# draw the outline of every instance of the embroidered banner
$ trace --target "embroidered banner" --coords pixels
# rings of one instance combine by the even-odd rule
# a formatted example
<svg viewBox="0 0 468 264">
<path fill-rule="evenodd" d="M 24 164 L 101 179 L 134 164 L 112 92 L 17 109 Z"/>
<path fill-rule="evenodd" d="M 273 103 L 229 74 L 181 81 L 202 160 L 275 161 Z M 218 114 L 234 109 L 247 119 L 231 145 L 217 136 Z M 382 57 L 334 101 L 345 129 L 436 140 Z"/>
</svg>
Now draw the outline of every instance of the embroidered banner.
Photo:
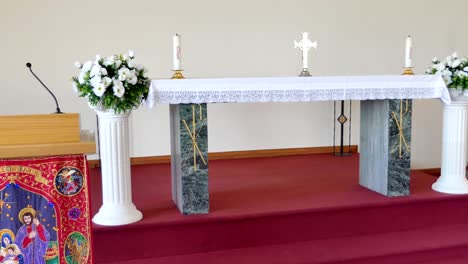
<svg viewBox="0 0 468 264">
<path fill-rule="evenodd" d="M 69 155 L 53 157 L 13 160 L 0 160 L 0 234 L 1 238 L 0 263 L 19 264 L 57 264 L 62 263 L 77 264 L 93 262 L 92 251 L 89 188 L 89 179 L 86 159 L 85 155 Z"/>
</svg>

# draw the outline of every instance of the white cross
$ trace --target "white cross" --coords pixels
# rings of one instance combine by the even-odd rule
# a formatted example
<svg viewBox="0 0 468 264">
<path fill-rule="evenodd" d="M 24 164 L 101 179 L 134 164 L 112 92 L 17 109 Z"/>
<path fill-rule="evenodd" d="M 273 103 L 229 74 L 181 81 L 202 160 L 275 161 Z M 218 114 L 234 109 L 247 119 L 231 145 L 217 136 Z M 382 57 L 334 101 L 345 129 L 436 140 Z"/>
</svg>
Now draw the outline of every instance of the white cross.
<svg viewBox="0 0 468 264">
<path fill-rule="evenodd" d="M 298 48 L 299 47 L 302 51 L 302 57 L 303 69 L 307 69 L 308 67 L 308 52 L 312 47 L 316 49 L 317 49 L 317 41 L 312 42 L 308 37 L 309 33 L 307 32 L 302 32 L 303 36 L 302 40 L 298 42 L 296 41 L 294 41 L 294 48 Z"/>
</svg>

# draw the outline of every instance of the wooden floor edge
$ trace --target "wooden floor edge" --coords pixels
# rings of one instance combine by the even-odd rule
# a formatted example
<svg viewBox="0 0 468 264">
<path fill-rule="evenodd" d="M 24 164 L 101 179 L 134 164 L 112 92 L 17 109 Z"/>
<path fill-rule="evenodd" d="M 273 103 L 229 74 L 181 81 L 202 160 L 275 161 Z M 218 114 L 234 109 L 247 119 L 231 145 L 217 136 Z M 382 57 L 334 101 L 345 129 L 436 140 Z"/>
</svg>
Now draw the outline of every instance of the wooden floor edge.
<svg viewBox="0 0 468 264">
<path fill-rule="evenodd" d="M 296 148 L 277 149 L 259 150 L 234 151 L 224 152 L 212 152 L 208 154 L 208 160 L 220 160 L 233 159 L 254 158 L 275 157 L 284 156 L 303 155 L 314 154 L 329 154 L 333 153 L 333 146 L 324 146 L 320 147 Z M 140 165 L 153 164 L 170 163 L 171 159 L 170 155 L 163 155 L 161 156 L 133 157 L 131 159 L 131 165 Z M 352 145 L 350 146 L 345 146 L 343 150 L 344 153 L 358 153 L 358 145 Z M 88 163 L 90 168 L 100 167 L 99 160 L 89 160 Z M 339 153 L 340 149 L 336 145 L 335 149 L 335 153 Z"/>
<path fill-rule="evenodd" d="M 421 172 L 423 173 L 430 174 L 430 175 L 439 177 L 441 173 L 441 168 L 428 168 L 424 169 L 415 169 L 415 171 Z"/>
<path fill-rule="evenodd" d="M 427 168 L 425 169 L 415 169 L 415 171 L 416 171 L 432 175 L 433 176 L 439 177 L 441 174 L 441 168 Z M 468 165 L 465 170 L 468 171 Z"/>
</svg>

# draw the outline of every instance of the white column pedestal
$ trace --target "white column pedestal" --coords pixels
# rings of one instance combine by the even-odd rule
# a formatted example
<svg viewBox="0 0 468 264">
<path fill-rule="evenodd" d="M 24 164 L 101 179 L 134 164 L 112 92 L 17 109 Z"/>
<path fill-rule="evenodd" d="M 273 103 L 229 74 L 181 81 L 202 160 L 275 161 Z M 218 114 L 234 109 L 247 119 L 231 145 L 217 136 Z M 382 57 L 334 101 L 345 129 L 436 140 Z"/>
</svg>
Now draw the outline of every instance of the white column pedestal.
<svg viewBox="0 0 468 264">
<path fill-rule="evenodd" d="M 96 111 L 99 118 L 99 133 L 101 165 L 103 204 L 99 211 L 93 218 L 94 223 L 102 225 L 108 225 L 112 226 L 129 224 L 138 221 L 142 219 L 142 213 L 138 211 L 132 201 L 130 161 L 129 146 L 129 128 L 128 121 L 129 113 L 123 114 L 115 114 L 111 112 Z"/>
<path fill-rule="evenodd" d="M 451 99 L 453 100 L 451 104 L 444 104 L 443 113 L 443 129 L 441 171 L 441 175 L 437 181 L 432 185 L 432 189 L 439 192 L 454 194 L 468 194 L 468 181 L 466 178 L 466 142 L 467 116 L 468 97 L 461 95 Z"/>
</svg>

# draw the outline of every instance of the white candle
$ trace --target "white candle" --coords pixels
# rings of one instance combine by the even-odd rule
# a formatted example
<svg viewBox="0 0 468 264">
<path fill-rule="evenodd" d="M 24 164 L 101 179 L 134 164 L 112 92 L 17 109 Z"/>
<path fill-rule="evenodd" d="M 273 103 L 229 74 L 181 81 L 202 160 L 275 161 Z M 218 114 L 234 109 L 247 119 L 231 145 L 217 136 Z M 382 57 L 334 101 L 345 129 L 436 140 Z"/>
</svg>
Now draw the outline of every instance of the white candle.
<svg viewBox="0 0 468 264">
<path fill-rule="evenodd" d="M 405 53 L 405 67 L 410 68 L 408 67 L 412 67 L 412 40 L 411 36 L 409 36 L 406 38 Z"/>
<path fill-rule="evenodd" d="M 182 69 L 181 64 L 181 40 L 180 35 L 176 34 L 173 37 L 173 70 L 180 70 Z"/>
</svg>

